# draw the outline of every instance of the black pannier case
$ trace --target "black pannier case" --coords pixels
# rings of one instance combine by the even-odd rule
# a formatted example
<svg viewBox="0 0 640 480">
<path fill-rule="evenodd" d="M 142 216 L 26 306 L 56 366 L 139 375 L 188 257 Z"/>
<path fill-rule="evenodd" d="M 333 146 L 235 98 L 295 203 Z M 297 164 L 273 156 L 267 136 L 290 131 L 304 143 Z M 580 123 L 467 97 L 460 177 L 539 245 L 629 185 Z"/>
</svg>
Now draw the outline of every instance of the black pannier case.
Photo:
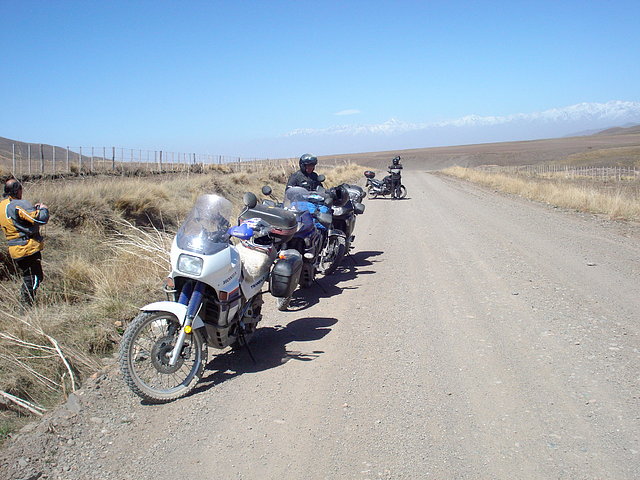
<svg viewBox="0 0 640 480">
<path fill-rule="evenodd" d="M 375 172 L 368 170 L 364 172 L 365 177 L 371 179 L 375 177 Z"/>
<path fill-rule="evenodd" d="M 302 257 L 297 250 L 290 249 L 280 252 L 279 257 L 276 261 L 271 273 L 269 283 L 271 294 L 275 297 L 285 298 L 291 296 L 293 292 L 298 284 L 303 262 Z"/>
<path fill-rule="evenodd" d="M 294 213 L 281 208 L 263 205 L 257 205 L 253 208 L 247 210 L 240 215 L 239 222 L 252 218 L 260 218 L 267 222 L 271 227 L 270 234 L 284 241 L 286 241 L 293 237 L 297 229 L 297 219 Z"/>
</svg>

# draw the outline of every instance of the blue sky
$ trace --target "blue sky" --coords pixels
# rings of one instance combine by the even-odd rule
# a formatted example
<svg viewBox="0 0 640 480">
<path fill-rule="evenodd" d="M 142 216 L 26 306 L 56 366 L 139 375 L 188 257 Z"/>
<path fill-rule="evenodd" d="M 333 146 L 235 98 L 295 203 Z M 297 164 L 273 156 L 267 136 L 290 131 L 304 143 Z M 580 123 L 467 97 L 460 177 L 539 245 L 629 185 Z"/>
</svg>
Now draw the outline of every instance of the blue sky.
<svg viewBox="0 0 640 480">
<path fill-rule="evenodd" d="M 640 1 L 479 1 L 475 2 L 429 1 L 63 1 L 0 0 L 0 46 L 4 67 L 0 82 L 0 136 L 23 141 L 64 145 L 107 146 L 266 157 L 299 155 L 303 150 L 321 154 L 437 145 L 434 135 L 404 137 L 329 135 L 331 128 L 355 125 L 375 127 L 391 120 L 422 127 L 474 115 L 500 117 L 546 111 L 583 103 L 629 102 L 634 109 L 640 101 Z M 469 137 L 452 130 L 446 134 L 447 143 L 469 143 Z"/>
</svg>

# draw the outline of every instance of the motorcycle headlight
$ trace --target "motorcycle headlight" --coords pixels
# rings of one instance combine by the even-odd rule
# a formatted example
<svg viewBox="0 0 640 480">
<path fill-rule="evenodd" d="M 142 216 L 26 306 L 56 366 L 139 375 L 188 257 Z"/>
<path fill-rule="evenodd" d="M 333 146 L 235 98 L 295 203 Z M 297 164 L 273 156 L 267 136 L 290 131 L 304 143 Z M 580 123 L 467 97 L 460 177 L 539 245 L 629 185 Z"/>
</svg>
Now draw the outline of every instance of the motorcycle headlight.
<svg viewBox="0 0 640 480">
<path fill-rule="evenodd" d="M 203 260 L 202 258 L 185 254 L 180 254 L 178 259 L 178 263 L 177 267 L 180 272 L 196 276 L 198 276 L 201 274 L 203 265 Z"/>
</svg>

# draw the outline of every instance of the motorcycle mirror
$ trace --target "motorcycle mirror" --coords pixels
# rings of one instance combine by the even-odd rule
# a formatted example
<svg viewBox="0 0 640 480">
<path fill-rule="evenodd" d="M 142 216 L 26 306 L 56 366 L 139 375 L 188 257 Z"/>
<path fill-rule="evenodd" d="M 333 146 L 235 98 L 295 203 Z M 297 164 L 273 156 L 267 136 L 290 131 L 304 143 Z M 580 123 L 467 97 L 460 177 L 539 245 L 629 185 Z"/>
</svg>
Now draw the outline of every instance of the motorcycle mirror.
<svg viewBox="0 0 640 480">
<path fill-rule="evenodd" d="M 250 192 L 246 192 L 243 196 L 243 200 L 244 204 L 247 208 L 254 208 L 257 204 L 257 198 L 254 194 Z"/>
<path fill-rule="evenodd" d="M 243 224 L 229 228 L 228 234 L 234 237 L 244 240 L 250 239 L 254 235 L 254 230 L 246 224 L 244 222 Z"/>
<path fill-rule="evenodd" d="M 270 196 L 272 192 L 272 190 L 270 186 L 266 185 L 264 186 L 263 186 L 261 190 L 263 195 L 268 196 Z"/>
<path fill-rule="evenodd" d="M 319 174 L 318 177 L 318 181 L 322 183 L 322 181 L 323 183 L 326 179 L 325 175 L 321 174 Z"/>
<path fill-rule="evenodd" d="M 361 203 L 355 203 L 354 206 L 354 210 L 355 214 L 360 214 L 364 213 L 365 209 L 365 205 Z"/>
</svg>

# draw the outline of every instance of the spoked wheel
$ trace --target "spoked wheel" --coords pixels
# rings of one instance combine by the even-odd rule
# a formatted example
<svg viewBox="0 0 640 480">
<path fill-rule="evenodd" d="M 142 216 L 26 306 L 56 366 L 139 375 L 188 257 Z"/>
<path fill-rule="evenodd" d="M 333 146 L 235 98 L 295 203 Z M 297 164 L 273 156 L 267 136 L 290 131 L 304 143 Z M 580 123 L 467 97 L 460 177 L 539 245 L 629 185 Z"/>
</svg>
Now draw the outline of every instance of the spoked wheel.
<svg viewBox="0 0 640 480">
<path fill-rule="evenodd" d="M 396 187 L 394 194 L 395 198 L 400 199 L 401 199 L 405 198 L 407 194 L 407 190 L 405 186 L 403 185 L 399 185 L 401 186 Z"/>
<path fill-rule="evenodd" d="M 203 373 L 207 356 L 207 347 L 199 333 L 195 331 L 188 335 L 175 365 L 169 366 L 170 355 L 180 332 L 180 324 L 173 314 L 166 312 L 142 312 L 134 319 L 125 332 L 120 347 L 119 362 L 125 381 L 134 393 L 151 403 L 165 403 L 185 395 L 194 388 Z"/>
<path fill-rule="evenodd" d="M 321 262 L 321 272 L 325 275 L 329 275 L 333 273 L 341 263 L 346 253 L 345 239 L 342 237 L 336 236 L 330 238 Z"/>
<path fill-rule="evenodd" d="M 289 297 L 276 298 L 276 302 L 278 310 L 281 311 L 287 311 L 289 305 L 292 298 L 291 296 L 287 296 Z"/>
</svg>

